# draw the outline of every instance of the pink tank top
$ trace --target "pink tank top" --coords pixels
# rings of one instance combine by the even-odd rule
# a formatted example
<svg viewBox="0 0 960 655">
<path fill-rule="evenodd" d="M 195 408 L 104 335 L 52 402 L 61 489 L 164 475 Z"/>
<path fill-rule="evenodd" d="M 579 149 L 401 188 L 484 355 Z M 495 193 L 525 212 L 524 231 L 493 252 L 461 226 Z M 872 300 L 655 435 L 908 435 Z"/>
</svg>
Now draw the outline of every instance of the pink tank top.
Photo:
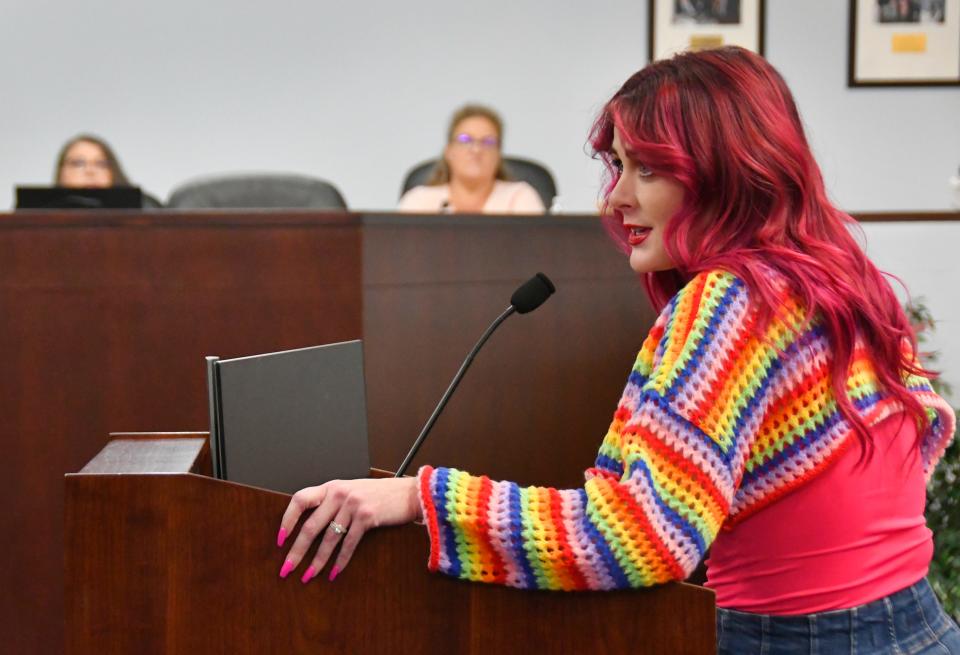
<svg viewBox="0 0 960 655">
<path fill-rule="evenodd" d="M 707 587 L 715 589 L 717 607 L 762 614 L 793 615 L 848 608 L 874 601 L 917 582 L 926 575 L 933 551 L 932 534 L 924 522 L 925 482 L 919 452 L 912 447 L 917 436 L 915 423 L 904 414 L 889 417 L 870 431 L 875 445 L 872 458 L 856 465 L 862 449 L 854 436 L 848 448 L 819 476 L 727 531 L 721 531 L 713 543 L 707 565 Z"/>
</svg>

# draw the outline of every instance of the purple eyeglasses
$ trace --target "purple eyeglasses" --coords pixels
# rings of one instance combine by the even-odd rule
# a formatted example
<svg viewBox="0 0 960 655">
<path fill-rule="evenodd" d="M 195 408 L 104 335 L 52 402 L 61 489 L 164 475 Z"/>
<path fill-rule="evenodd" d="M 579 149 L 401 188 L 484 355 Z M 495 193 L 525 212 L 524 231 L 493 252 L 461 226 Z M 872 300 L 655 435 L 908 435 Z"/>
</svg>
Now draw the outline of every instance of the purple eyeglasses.
<svg viewBox="0 0 960 655">
<path fill-rule="evenodd" d="M 484 150 L 491 150 L 499 147 L 499 139 L 494 136 L 489 136 L 480 138 L 476 138 L 466 133 L 462 133 L 454 136 L 454 143 L 458 144 L 465 147 L 471 147 L 475 145 Z"/>
</svg>

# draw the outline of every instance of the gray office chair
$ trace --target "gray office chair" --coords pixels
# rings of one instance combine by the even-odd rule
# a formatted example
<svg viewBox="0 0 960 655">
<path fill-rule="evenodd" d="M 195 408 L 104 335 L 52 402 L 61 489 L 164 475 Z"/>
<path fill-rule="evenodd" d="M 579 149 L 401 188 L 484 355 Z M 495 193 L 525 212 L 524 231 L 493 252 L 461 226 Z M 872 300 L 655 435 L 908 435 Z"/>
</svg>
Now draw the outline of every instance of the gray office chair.
<svg viewBox="0 0 960 655">
<path fill-rule="evenodd" d="M 533 187 L 541 198 L 545 208 L 549 210 L 554 198 L 557 194 L 557 188 L 553 177 L 549 170 L 541 164 L 532 160 L 513 157 L 504 157 L 505 167 L 513 179 L 526 182 Z M 425 184 L 438 160 L 432 159 L 420 163 L 413 167 L 406 175 L 401 192 L 401 195 L 413 187 Z"/>
<path fill-rule="evenodd" d="M 347 205 L 342 195 L 335 186 L 325 180 L 292 174 L 232 174 L 191 180 L 181 185 L 172 192 L 167 204 L 167 208 L 279 208 L 307 208 L 347 210 Z"/>
</svg>

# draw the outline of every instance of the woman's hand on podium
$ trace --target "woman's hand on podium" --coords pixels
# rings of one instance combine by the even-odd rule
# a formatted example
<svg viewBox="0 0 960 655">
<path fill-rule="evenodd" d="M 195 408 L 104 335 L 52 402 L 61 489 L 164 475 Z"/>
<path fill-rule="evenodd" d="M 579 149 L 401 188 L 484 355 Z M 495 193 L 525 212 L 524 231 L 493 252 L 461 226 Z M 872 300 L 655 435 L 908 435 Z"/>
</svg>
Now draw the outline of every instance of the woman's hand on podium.
<svg viewBox="0 0 960 655">
<path fill-rule="evenodd" d="M 315 556 L 301 578 L 302 583 L 308 582 L 324 568 L 339 541 L 343 541 L 338 555 L 328 577 L 331 582 L 346 567 L 363 535 L 372 528 L 409 523 L 421 519 L 421 512 L 417 489 L 417 477 L 404 478 L 337 480 L 318 486 L 305 488 L 294 494 L 283 516 L 277 538 L 277 545 L 282 547 L 305 511 L 314 510 L 301 527 L 280 571 L 280 577 L 285 578 L 299 565 L 315 540 L 322 537 Z"/>
</svg>

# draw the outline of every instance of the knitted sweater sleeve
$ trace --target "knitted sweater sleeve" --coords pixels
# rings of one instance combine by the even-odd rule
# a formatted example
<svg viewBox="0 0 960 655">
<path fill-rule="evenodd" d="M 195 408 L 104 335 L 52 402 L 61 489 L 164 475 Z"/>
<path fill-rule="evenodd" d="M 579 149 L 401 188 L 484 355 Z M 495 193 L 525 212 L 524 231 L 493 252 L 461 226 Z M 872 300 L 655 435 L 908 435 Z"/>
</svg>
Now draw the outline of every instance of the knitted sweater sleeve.
<svg viewBox="0 0 960 655">
<path fill-rule="evenodd" d="M 584 487 L 564 490 L 521 486 L 447 468 L 422 467 L 418 474 L 419 493 L 430 542 L 429 568 L 458 578 L 528 588 L 574 590 L 641 587 L 685 578 L 694 570 L 728 513 L 761 412 L 768 352 L 750 335 L 747 296 L 743 283 L 725 272 L 699 274 L 662 311 L 641 349 L 593 467 L 586 471 Z"/>
</svg>

